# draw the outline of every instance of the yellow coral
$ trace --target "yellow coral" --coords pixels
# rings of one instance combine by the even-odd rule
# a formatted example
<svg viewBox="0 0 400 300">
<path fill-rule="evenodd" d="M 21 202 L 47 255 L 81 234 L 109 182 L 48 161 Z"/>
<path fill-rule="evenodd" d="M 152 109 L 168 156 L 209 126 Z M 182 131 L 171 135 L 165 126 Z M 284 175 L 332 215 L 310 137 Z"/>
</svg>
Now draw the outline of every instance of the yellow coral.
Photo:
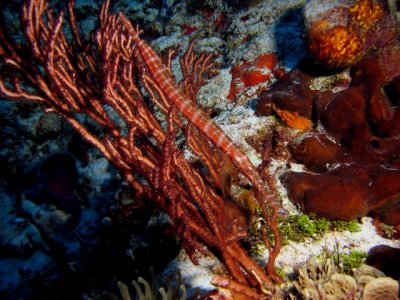
<svg viewBox="0 0 400 300">
<path fill-rule="evenodd" d="M 383 9 L 380 4 L 375 3 L 371 0 L 359 0 L 347 8 L 339 7 L 334 7 L 309 24 L 308 29 L 308 47 L 310 53 L 318 63 L 330 68 L 339 68 L 346 67 L 354 63 L 364 54 L 365 48 L 365 37 L 368 31 L 383 15 Z"/>
<path fill-rule="evenodd" d="M 337 68 L 344 67 L 353 63 L 359 58 L 362 53 L 362 49 L 363 41 L 352 28 L 348 28 L 341 26 L 337 26 L 313 39 L 311 41 L 309 45 L 309 50 L 312 55 L 317 58 L 318 61 L 323 63 L 328 66 Z"/>
<path fill-rule="evenodd" d="M 361 28 L 361 29 L 365 31 L 371 28 L 383 15 L 383 9 L 381 5 L 370 0 L 359 0 L 349 8 L 350 17 L 354 25 L 352 26 L 357 26 Z"/>
</svg>

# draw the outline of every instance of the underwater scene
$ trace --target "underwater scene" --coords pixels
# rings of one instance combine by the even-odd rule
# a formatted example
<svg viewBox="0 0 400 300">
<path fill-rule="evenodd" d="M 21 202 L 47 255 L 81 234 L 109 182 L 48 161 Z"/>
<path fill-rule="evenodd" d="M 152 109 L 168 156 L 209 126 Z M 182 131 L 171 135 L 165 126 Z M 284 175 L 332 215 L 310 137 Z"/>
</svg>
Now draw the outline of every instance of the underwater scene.
<svg viewBox="0 0 400 300">
<path fill-rule="evenodd" d="M 400 0 L 29 0 L 2 0 L 0 7 L 0 300 L 104 299 L 115 300 L 250 300 L 273 299 L 347 300 L 400 299 Z"/>
</svg>

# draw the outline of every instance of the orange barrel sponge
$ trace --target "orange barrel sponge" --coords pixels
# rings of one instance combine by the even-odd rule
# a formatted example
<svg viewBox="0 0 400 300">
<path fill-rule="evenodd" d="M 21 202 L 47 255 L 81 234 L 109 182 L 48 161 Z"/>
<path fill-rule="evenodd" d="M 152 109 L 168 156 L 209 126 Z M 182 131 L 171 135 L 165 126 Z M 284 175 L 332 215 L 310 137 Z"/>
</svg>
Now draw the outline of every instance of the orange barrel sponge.
<svg viewBox="0 0 400 300">
<path fill-rule="evenodd" d="M 310 0 L 305 6 L 303 11 L 308 51 L 316 63 L 325 67 L 335 69 L 348 67 L 357 61 L 365 52 L 365 46 L 366 34 L 372 27 L 383 15 L 383 10 L 381 5 L 371 0 L 339 0 L 335 1 L 327 0 Z"/>
</svg>

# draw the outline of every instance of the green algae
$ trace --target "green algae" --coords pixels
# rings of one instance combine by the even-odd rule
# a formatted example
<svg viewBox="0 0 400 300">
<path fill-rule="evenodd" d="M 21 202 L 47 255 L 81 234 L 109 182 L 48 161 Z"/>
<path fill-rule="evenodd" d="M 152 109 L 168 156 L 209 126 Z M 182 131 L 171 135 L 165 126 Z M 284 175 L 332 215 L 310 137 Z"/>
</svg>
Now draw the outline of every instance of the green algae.
<svg viewBox="0 0 400 300">
<path fill-rule="evenodd" d="M 340 271 L 342 273 L 350 275 L 352 274 L 354 269 L 358 268 L 361 264 L 365 262 L 366 259 L 368 254 L 366 252 L 357 250 L 353 250 L 348 253 L 340 253 L 339 251 L 333 256 L 335 264 Z"/>
<path fill-rule="evenodd" d="M 393 237 L 395 230 L 394 226 L 383 223 L 381 223 L 380 226 L 383 232 L 384 236 L 390 239 L 393 238 Z"/>
<path fill-rule="evenodd" d="M 287 244 L 289 241 L 300 242 L 304 241 L 308 238 L 317 239 L 322 237 L 326 233 L 332 231 L 337 231 L 342 232 L 344 231 L 357 232 L 361 230 L 361 226 L 357 222 L 356 220 L 348 221 L 330 221 L 324 218 L 316 218 L 316 217 L 303 214 L 297 215 L 291 215 L 287 217 L 279 219 L 279 231 L 280 229 L 283 244 Z"/>
<path fill-rule="evenodd" d="M 278 228 L 280 232 L 282 245 L 287 245 L 291 241 L 298 243 L 304 242 L 305 240 L 310 239 L 317 240 L 323 237 L 324 234 L 335 231 L 340 232 L 349 231 L 353 233 L 357 232 L 361 230 L 361 226 L 356 220 L 346 221 L 331 221 L 324 218 L 317 218 L 317 217 L 304 214 L 299 214 L 297 215 L 291 215 L 278 218 Z M 249 231 L 250 253 L 252 255 L 261 255 L 265 250 L 265 245 L 262 238 L 259 235 L 259 226 L 263 226 L 264 221 L 262 220 L 261 213 L 257 207 L 256 210 L 256 217 L 253 221 Z M 268 236 L 271 242 L 274 243 L 273 234 L 267 231 Z"/>
</svg>

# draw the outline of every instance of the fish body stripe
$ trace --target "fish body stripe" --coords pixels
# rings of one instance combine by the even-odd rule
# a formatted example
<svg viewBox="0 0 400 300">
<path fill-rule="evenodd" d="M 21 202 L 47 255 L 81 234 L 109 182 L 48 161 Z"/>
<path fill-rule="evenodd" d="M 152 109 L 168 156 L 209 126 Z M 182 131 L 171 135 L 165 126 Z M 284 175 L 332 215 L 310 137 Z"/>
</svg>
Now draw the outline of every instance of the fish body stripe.
<svg viewBox="0 0 400 300">
<path fill-rule="evenodd" d="M 238 149 L 228 136 L 199 108 L 189 100 L 184 97 L 173 80 L 165 70 L 161 60 L 151 47 L 148 45 L 136 35 L 133 37 L 135 41 L 142 59 L 148 70 L 162 90 L 164 91 L 165 95 L 188 120 L 192 123 L 211 140 L 214 145 L 228 155 L 239 169 L 248 176 L 253 185 L 262 190 L 265 185 L 259 176 L 257 170 L 244 153 Z"/>
</svg>

